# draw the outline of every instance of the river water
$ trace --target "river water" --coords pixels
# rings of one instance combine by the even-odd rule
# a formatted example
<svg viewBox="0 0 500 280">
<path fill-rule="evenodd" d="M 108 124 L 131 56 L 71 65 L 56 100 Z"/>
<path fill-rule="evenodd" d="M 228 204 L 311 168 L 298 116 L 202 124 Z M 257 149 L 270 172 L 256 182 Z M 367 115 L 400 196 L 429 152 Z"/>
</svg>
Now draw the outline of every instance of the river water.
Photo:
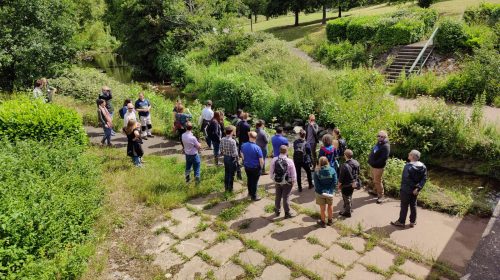
<svg viewBox="0 0 500 280">
<path fill-rule="evenodd" d="M 93 59 L 82 62 L 82 66 L 94 67 L 100 70 L 105 73 L 109 76 L 121 82 L 125 83 L 129 83 L 133 81 L 133 67 L 125 61 L 121 55 L 115 53 L 108 52 L 104 53 L 97 53 L 92 56 Z"/>
</svg>

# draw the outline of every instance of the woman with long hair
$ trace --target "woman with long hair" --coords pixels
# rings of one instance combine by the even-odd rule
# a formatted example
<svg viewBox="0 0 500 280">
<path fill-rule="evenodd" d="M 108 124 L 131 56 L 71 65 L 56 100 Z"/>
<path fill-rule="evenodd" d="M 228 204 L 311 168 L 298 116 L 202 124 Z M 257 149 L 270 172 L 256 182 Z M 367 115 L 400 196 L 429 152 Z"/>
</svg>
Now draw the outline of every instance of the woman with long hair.
<svg viewBox="0 0 500 280">
<path fill-rule="evenodd" d="M 212 119 L 208 125 L 207 128 L 207 135 L 213 145 L 214 161 L 214 165 L 219 165 L 219 160 L 218 162 L 219 155 L 220 141 L 221 143 L 222 134 L 223 128 L 222 130 L 223 119 L 221 115 L 221 112 L 217 111 L 216 111 Z"/>
<path fill-rule="evenodd" d="M 127 126 L 123 128 L 123 132 L 126 134 L 128 142 L 127 143 L 127 155 L 131 157 L 133 162 L 135 166 L 140 167 L 142 166 L 141 159 L 144 153 L 142 147 L 142 141 L 139 123 L 132 119 L 128 121 Z"/>
</svg>

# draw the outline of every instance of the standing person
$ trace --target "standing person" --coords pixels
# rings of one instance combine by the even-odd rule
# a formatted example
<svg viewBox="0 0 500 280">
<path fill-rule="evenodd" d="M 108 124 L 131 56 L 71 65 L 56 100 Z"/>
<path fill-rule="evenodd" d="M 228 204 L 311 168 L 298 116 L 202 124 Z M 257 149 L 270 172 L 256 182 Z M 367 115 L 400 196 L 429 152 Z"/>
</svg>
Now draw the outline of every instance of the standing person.
<svg viewBox="0 0 500 280">
<path fill-rule="evenodd" d="M 242 120 L 243 109 L 238 109 L 236 115 L 236 116 L 232 121 L 233 126 L 235 126 L 235 134 L 233 134 L 237 137 L 239 137 L 239 124 Z M 238 180 L 242 180 L 241 165 L 238 160 L 237 164 L 236 175 Z M 238 148 L 238 152 L 240 152 L 240 148 L 241 146 L 239 142 L 240 141 L 237 142 Z"/>
<path fill-rule="evenodd" d="M 343 201 L 343 210 L 338 214 L 345 217 L 351 217 L 352 209 L 352 197 L 353 191 L 357 186 L 359 178 L 360 168 L 360 163 L 353 158 L 353 154 L 352 150 L 348 149 L 344 153 L 344 157 L 346 162 L 342 164 L 339 175 L 338 186 L 341 190 Z"/>
<path fill-rule="evenodd" d="M 106 101 L 102 100 L 103 99 L 98 99 L 97 101 L 98 109 L 97 111 L 99 123 L 102 125 L 104 131 L 104 135 L 101 141 L 102 146 L 103 145 L 107 142 L 107 146 L 111 146 L 111 133 L 113 125 L 112 122 L 111 116 L 106 107 Z"/>
<path fill-rule="evenodd" d="M 265 130 L 264 131 L 265 123 L 263 120 L 259 120 L 256 124 L 256 129 L 257 137 L 256 144 L 261 148 L 263 155 L 264 163 L 261 175 L 266 175 L 269 173 L 266 173 L 265 168 L 266 158 L 268 155 L 268 150 L 267 146 L 269 142 L 269 137 Z"/>
<path fill-rule="evenodd" d="M 189 113 L 184 113 L 184 109 L 183 105 L 179 105 L 177 109 L 176 118 L 176 122 L 178 125 L 176 128 L 177 133 L 182 146 L 183 146 L 184 149 L 184 145 L 182 141 L 182 136 L 186 131 L 186 127 L 188 122 L 192 119 L 192 115 Z"/>
<path fill-rule="evenodd" d="M 206 104 L 201 113 L 200 119 L 201 121 L 200 125 L 201 129 L 201 131 L 205 137 L 206 142 L 209 149 L 212 147 L 210 138 L 208 135 L 207 128 L 210 123 L 214 117 L 214 113 L 211 107 L 212 107 L 212 100 L 207 100 Z"/>
<path fill-rule="evenodd" d="M 273 150 L 273 157 L 277 157 L 278 156 L 280 152 L 280 148 L 282 145 L 289 146 L 289 143 L 287 138 L 283 136 L 283 128 L 281 127 L 277 127 L 276 129 L 276 133 L 271 139 Z"/>
<path fill-rule="evenodd" d="M 244 143 L 241 147 L 241 152 L 243 160 L 243 164 L 247 175 L 247 181 L 248 191 L 249 195 L 253 201 L 258 201 L 262 199 L 257 196 L 257 188 L 260 175 L 263 164 L 263 158 L 262 151 L 259 146 L 255 143 L 257 135 L 253 130 L 247 134 L 249 134 L 249 142 Z"/>
<path fill-rule="evenodd" d="M 312 153 L 312 157 L 313 165 L 314 166 L 318 165 L 316 148 L 319 141 L 319 128 L 316 122 L 314 114 L 310 114 L 312 115 L 309 115 L 309 119 L 308 124 L 307 122 L 305 126 L 306 136 L 306 142 L 310 145 Z"/>
<path fill-rule="evenodd" d="M 377 135 L 377 143 L 372 149 L 369 156 L 368 162 L 371 167 L 371 172 L 374 185 L 375 189 L 375 193 L 373 190 L 369 190 L 370 193 L 377 194 L 378 198 L 376 202 L 377 204 L 381 204 L 384 199 L 384 189 L 382 181 L 384 169 L 388 158 L 390 153 L 390 146 L 387 132 L 380 130 Z"/>
<path fill-rule="evenodd" d="M 293 159 L 296 170 L 297 181 L 298 187 L 299 192 L 302 192 L 301 169 L 305 170 L 308 182 L 309 189 L 313 188 L 312 176 L 311 172 L 312 156 L 311 148 L 309 144 L 305 139 L 306 137 L 306 133 L 303 129 L 299 133 L 300 138 L 294 141 L 293 145 L 294 151 L 293 155 Z"/>
<path fill-rule="evenodd" d="M 216 111 L 212 119 L 206 128 L 207 138 L 207 143 L 210 142 L 213 144 L 214 163 L 215 165 L 219 165 L 219 153 L 220 143 L 222 136 L 222 128 L 221 123 L 223 123 L 223 120 L 219 111 Z"/>
<path fill-rule="evenodd" d="M 336 149 L 336 159 L 340 166 L 340 162 L 344 160 L 344 155 L 345 151 L 347 148 L 347 144 L 346 140 L 342 137 L 341 132 L 339 128 L 334 128 L 333 131 L 334 142 L 334 146 Z"/>
<path fill-rule="evenodd" d="M 337 175 L 334 168 L 330 166 L 329 161 L 326 157 L 322 156 L 319 160 L 319 170 L 314 173 L 314 182 L 316 194 L 316 202 L 320 207 L 320 213 L 321 219 L 317 223 L 319 226 L 324 228 L 333 224 L 333 196 L 335 192 L 335 188 L 337 184 Z M 328 216 L 328 220 L 326 222 L 326 216 Z M 327 208 L 327 214 L 324 213 Z"/>
<path fill-rule="evenodd" d="M 46 102 L 46 99 L 44 95 L 42 87 L 43 87 L 43 83 L 41 79 L 35 81 L 33 92 L 33 98 L 35 99 L 39 99 L 43 101 L 44 102 Z"/>
<path fill-rule="evenodd" d="M 238 150 L 236 142 L 233 138 L 236 129 L 232 126 L 228 126 L 225 130 L 225 137 L 221 139 L 220 148 L 221 153 L 224 157 L 225 177 L 224 181 L 225 191 L 228 192 L 232 192 L 233 190 L 234 177 L 238 166 Z"/>
<path fill-rule="evenodd" d="M 296 168 L 293 161 L 287 157 L 288 151 L 288 147 L 283 144 L 280 148 L 280 153 L 278 157 L 274 157 L 270 165 L 270 176 L 275 183 L 276 192 L 275 197 L 275 209 L 274 209 L 276 216 L 280 215 L 281 204 L 281 200 L 283 200 L 283 206 L 285 213 L 285 219 L 293 217 L 290 212 L 289 197 L 293 186 L 297 179 L 296 172 Z"/>
<path fill-rule="evenodd" d="M 336 153 L 336 149 L 333 145 L 333 136 L 330 134 L 325 134 L 322 139 L 323 145 L 320 149 L 319 153 L 319 157 L 323 157 L 323 156 L 327 158 L 331 167 L 335 168 L 336 172 L 338 169 L 338 164 L 335 158 Z"/>
<path fill-rule="evenodd" d="M 137 122 L 137 119 L 135 110 L 133 105 L 130 101 L 126 106 L 127 111 L 124 115 L 123 117 L 124 123 L 123 127 L 127 127 L 128 124 L 130 120 L 133 120 Z"/>
<path fill-rule="evenodd" d="M 194 170 L 195 181 L 198 185 L 200 182 L 200 174 L 201 160 L 199 154 L 200 148 L 201 150 L 201 145 L 197 139 L 192 132 L 193 126 L 191 122 L 186 122 L 186 132 L 182 134 L 182 141 L 184 148 L 184 150 L 186 161 L 185 175 L 186 183 L 189 183 L 191 178 L 190 175 L 192 167 Z"/>
<path fill-rule="evenodd" d="M 182 106 L 182 100 L 179 98 L 177 99 L 172 111 L 173 125 L 173 133 L 177 133 L 177 131 L 180 127 L 180 125 L 176 118 L 177 113 L 179 112 L 178 108 L 180 107 L 178 106 Z"/>
<path fill-rule="evenodd" d="M 48 80 L 45 78 L 41 78 L 42 86 L 44 90 L 42 90 L 46 92 L 46 102 L 50 103 L 51 102 L 53 101 L 53 97 L 57 90 L 56 88 L 50 86 Z"/>
<path fill-rule="evenodd" d="M 421 154 L 418 150 L 413 150 L 409 153 L 408 158 L 409 161 L 405 166 L 403 170 L 402 177 L 400 194 L 401 200 L 401 206 L 399 218 L 396 222 L 391 222 L 392 225 L 403 227 L 405 226 L 406 219 L 409 205 L 410 209 L 410 227 L 414 227 L 416 224 L 417 212 L 416 203 L 418 195 L 426 183 L 427 177 L 427 168 L 423 163 L 419 161 Z"/>
<path fill-rule="evenodd" d="M 150 101 L 144 97 L 144 93 L 140 91 L 139 95 L 139 99 L 135 101 L 135 107 L 137 112 L 138 112 L 141 125 L 141 130 L 143 139 L 147 140 L 149 138 L 147 137 L 153 138 L 152 131 L 151 114 L 150 116 L 151 105 Z"/>
<path fill-rule="evenodd" d="M 245 143 L 249 142 L 249 133 L 251 129 L 250 125 L 248 123 L 248 113 L 244 112 L 241 115 L 241 120 L 238 124 L 237 128 L 239 143 L 239 149 L 241 150 L 242 145 Z"/>
<path fill-rule="evenodd" d="M 127 137 L 127 155 L 131 157 L 133 162 L 136 167 L 142 167 L 141 161 L 141 157 L 142 157 L 144 153 L 142 147 L 142 140 L 140 134 L 140 126 L 135 119 L 130 119 L 124 127 L 123 131 Z"/>
<path fill-rule="evenodd" d="M 111 101 L 113 97 L 112 96 L 111 89 L 107 86 L 103 86 L 98 98 L 103 100 L 106 101 L 106 108 L 111 116 L 112 119 L 114 114 L 114 109 Z"/>
<path fill-rule="evenodd" d="M 127 113 L 128 109 L 127 105 L 130 103 L 132 103 L 131 100 L 132 99 L 126 98 L 124 102 L 122 107 L 119 111 L 120 118 L 124 119 L 125 114 Z M 123 126 L 126 127 L 126 125 Z"/>
</svg>

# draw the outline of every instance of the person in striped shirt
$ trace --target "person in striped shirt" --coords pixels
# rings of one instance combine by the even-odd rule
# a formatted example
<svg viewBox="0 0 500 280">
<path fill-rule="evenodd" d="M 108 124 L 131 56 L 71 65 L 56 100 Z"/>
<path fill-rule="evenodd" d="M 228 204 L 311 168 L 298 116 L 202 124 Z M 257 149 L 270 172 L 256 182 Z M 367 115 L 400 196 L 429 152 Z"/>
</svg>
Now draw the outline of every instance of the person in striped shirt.
<svg viewBox="0 0 500 280">
<path fill-rule="evenodd" d="M 224 181 L 225 191 L 228 192 L 232 192 L 233 190 L 234 177 L 238 166 L 238 150 L 236 141 L 233 138 L 235 130 L 234 126 L 228 126 L 225 130 L 225 137 L 222 138 L 220 142 L 220 152 L 224 157 L 225 177 Z"/>
</svg>

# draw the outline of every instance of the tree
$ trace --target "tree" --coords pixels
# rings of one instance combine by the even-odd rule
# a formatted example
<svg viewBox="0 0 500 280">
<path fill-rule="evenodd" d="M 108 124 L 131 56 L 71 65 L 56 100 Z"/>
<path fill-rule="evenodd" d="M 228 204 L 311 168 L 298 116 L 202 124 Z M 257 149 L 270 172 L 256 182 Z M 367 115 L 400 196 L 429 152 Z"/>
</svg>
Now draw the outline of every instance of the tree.
<svg viewBox="0 0 500 280">
<path fill-rule="evenodd" d="M 340 1 L 338 0 L 318 0 L 318 5 L 322 7 L 322 13 L 323 11 L 322 19 L 322 23 L 323 25 L 326 24 L 327 20 L 327 9 L 328 7 L 332 7 L 335 1 Z"/>
<path fill-rule="evenodd" d="M 75 53 L 75 48 L 72 43 L 72 39 L 76 31 L 77 23 L 74 18 L 74 3 L 68 0 L 7 0 L 0 2 L 0 88 L 8 91 L 18 88 L 32 87 L 34 80 L 43 76 L 51 77 L 65 68 L 73 58 Z"/>
<path fill-rule="evenodd" d="M 299 15 L 301 11 L 306 13 L 313 12 L 318 8 L 318 0 L 269 0 L 266 9 L 266 16 L 276 16 L 285 14 L 289 11 L 293 12 L 295 16 L 295 21 L 294 26 L 299 26 Z"/>
<path fill-rule="evenodd" d="M 248 11 L 250 12 L 249 16 L 252 21 L 252 17 L 253 15 L 255 19 L 255 23 L 257 23 L 257 18 L 258 14 L 264 14 L 265 12 L 265 6 L 267 3 L 267 1 L 263 0 L 243 0 L 243 3 L 248 7 Z"/>
</svg>

